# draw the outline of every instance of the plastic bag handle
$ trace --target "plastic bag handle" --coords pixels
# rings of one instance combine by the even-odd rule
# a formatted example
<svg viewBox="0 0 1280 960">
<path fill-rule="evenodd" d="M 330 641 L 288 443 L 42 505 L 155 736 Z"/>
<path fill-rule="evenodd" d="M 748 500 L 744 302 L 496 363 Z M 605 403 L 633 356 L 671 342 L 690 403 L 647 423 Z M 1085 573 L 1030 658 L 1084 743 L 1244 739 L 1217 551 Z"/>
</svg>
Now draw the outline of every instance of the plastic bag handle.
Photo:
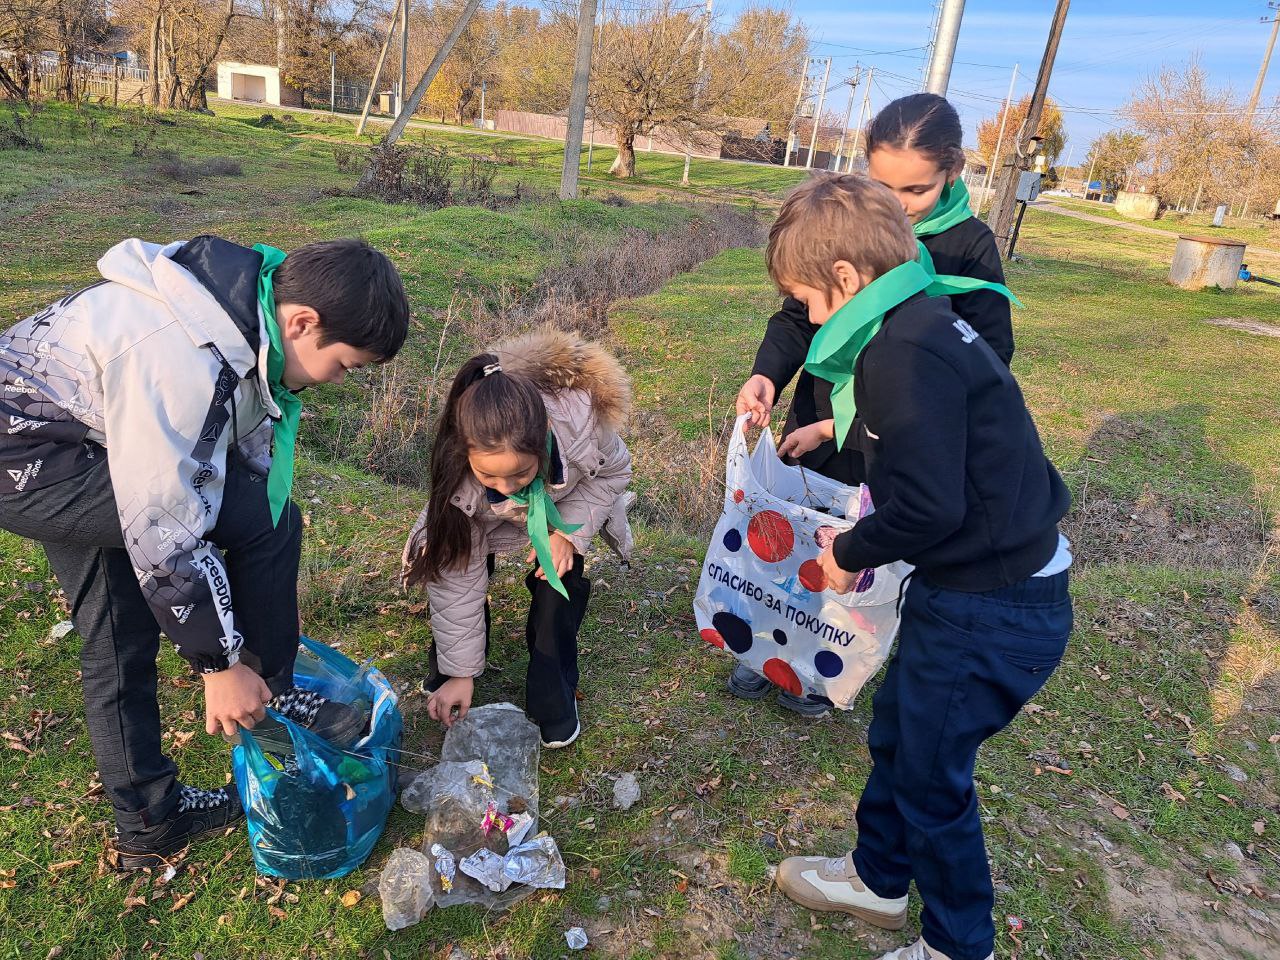
<svg viewBox="0 0 1280 960">
<path fill-rule="evenodd" d="M 746 424 L 750 421 L 751 413 L 743 413 L 736 418 L 730 437 L 726 453 L 725 470 L 725 500 L 726 506 L 731 505 L 735 486 L 735 465 L 745 462 L 750 456 L 747 445 L 746 432 Z"/>
</svg>

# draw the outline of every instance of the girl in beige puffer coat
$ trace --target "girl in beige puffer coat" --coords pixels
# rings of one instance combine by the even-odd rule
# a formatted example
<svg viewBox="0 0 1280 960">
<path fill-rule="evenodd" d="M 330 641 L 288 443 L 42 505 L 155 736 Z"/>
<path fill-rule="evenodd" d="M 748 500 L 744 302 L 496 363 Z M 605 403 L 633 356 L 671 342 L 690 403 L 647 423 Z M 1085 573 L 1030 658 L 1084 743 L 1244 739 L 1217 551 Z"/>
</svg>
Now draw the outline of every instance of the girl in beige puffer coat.
<svg viewBox="0 0 1280 960">
<path fill-rule="evenodd" d="M 617 431 L 629 412 L 631 383 L 617 360 L 598 345 L 563 332 L 544 329 L 512 340 L 467 361 L 454 379 L 441 417 L 431 460 L 431 497 L 409 536 L 404 552 L 403 581 L 427 589 L 434 640 L 424 691 L 430 694 L 428 714 L 448 725 L 466 715 L 473 696 L 473 681 L 485 668 L 490 619 L 487 591 L 496 553 L 528 549 L 527 562 L 535 565 L 525 580 L 532 597 L 526 632 L 529 655 L 526 694 L 528 715 L 540 726 L 545 747 L 568 746 L 580 733 L 576 701 L 578 681 L 577 637 L 591 591 L 582 560 L 597 532 L 626 561 L 633 546 L 625 512 L 635 496 L 626 490 L 631 476 L 631 456 Z"/>
</svg>

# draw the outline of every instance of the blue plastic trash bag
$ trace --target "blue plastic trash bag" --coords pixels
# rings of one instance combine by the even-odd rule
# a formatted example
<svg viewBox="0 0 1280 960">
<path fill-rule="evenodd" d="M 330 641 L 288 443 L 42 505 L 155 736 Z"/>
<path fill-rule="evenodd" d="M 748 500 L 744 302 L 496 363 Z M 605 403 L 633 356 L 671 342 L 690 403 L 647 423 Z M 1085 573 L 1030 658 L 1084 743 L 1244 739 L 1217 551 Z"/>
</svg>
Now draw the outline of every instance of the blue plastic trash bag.
<svg viewBox="0 0 1280 960">
<path fill-rule="evenodd" d="M 384 675 L 369 663 L 360 666 L 330 647 L 303 636 L 294 671 L 294 683 L 336 701 L 371 708 L 370 733 L 345 752 L 272 711 L 267 711 L 284 724 L 294 744 L 294 755 L 285 757 L 265 752 L 250 731 L 244 731 L 233 753 L 234 776 L 246 816 L 253 858 L 259 873 L 291 879 L 332 878 L 348 874 L 368 857 L 382 832 L 395 797 L 397 754 L 403 727 L 395 693 Z"/>
</svg>

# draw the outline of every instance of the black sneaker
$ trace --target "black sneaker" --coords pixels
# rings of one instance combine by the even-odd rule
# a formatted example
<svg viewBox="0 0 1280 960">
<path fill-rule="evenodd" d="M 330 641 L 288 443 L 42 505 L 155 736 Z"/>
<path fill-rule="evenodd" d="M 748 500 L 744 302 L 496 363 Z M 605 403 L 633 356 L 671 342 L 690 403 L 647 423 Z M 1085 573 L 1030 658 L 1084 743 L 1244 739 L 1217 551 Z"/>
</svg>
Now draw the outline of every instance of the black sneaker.
<svg viewBox="0 0 1280 960">
<path fill-rule="evenodd" d="M 541 747 L 549 749 L 559 749 L 571 745 L 578 737 L 581 731 L 580 722 L 575 702 L 573 715 L 564 720 L 540 726 Z"/>
<path fill-rule="evenodd" d="M 759 700 L 768 694 L 772 688 L 771 682 L 738 660 L 735 665 L 727 683 L 727 689 L 737 697 L 748 700 Z"/>
<path fill-rule="evenodd" d="M 118 832 L 114 845 L 115 867 L 122 872 L 162 866 L 198 837 L 222 830 L 244 817 L 238 794 L 234 788 L 226 787 L 216 790 L 203 790 L 183 785 L 179 789 L 179 801 L 171 818 L 162 824 L 141 830 Z"/>
<path fill-rule="evenodd" d="M 307 729 L 340 750 L 349 749 L 367 730 L 371 714 L 367 705 L 363 711 L 351 705 L 331 700 L 318 693 L 295 686 L 271 700 L 268 706 L 290 721 Z M 292 738 L 283 724 L 269 716 L 253 727 L 252 735 L 264 751 L 282 755 L 294 754 Z"/>
</svg>

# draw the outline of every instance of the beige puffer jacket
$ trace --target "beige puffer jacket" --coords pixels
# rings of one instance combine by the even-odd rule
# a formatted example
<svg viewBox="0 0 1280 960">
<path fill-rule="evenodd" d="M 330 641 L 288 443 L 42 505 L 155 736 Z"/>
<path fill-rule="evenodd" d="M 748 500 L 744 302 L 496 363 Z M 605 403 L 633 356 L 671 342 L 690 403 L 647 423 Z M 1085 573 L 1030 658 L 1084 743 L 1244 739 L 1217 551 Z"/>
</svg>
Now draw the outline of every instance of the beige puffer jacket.
<svg viewBox="0 0 1280 960">
<path fill-rule="evenodd" d="M 630 413 L 631 383 L 618 361 L 598 345 L 572 334 L 546 329 L 508 341 L 493 348 L 505 372 L 524 374 L 540 386 L 562 463 L 564 482 L 547 488 L 565 523 L 582 525 L 569 537 L 578 553 L 585 554 L 597 532 L 626 561 L 633 546 L 626 513 L 635 495 L 626 491 L 632 474 L 630 453 L 617 431 Z M 472 546 L 468 566 L 439 580 L 421 583 L 411 575 L 411 562 L 429 547 L 425 541 L 425 506 L 408 538 L 403 556 L 402 578 L 406 586 L 423 585 L 427 592 L 440 672 L 448 676 L 478 676 L 485 668 L 484 608 L 488 589 L 487 555 L 529 549 L 525 508 L 507 500 L 495 505 L 488 501 L 483 487 L 470 473 L 451 501 L 472 520 Z"/>
</svg>

